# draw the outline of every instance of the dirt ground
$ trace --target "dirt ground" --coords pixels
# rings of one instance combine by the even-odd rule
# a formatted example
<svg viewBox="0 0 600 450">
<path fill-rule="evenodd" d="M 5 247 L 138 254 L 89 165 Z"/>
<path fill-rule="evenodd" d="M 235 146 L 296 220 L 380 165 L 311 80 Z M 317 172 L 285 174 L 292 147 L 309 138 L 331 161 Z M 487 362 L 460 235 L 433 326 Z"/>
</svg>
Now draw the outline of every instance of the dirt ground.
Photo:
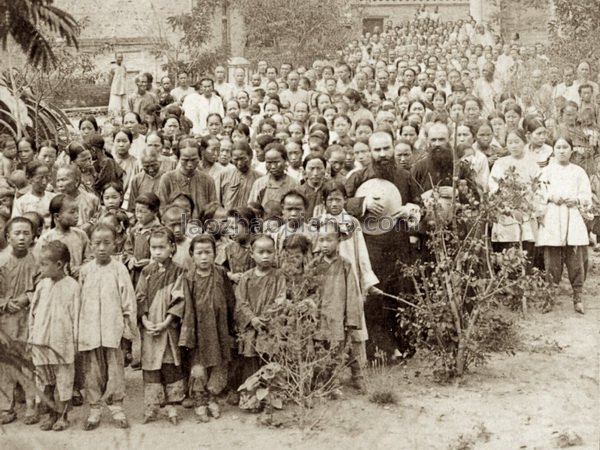
<svg viewBox="0 0 600 450">
<path fill-rule="evenodd" d="M 77 408 L 69 415 L 73 426 L 65 432 L 43 432 L 37 427 L 15 423 L 0 428 L 0 448 L 5 450 L 50 449 L 219 449 L 240 448 L 359 449 L 456 450 L 479 449 L 549 449 L 570 444 L 582 449 L 598 449 L 600 441 L 599 349 L 600 313 L 600 272 L 597 261 L 586 283 L 586 316 L 575 315 L 569 296 L 561 295 L 554 310 L 547 314 L 532 312 L 518 323 L 522 341 L 516 355 L 494 355 L 487 366 L 473 369 L 459 385 L 440 386 L 432 382 L 426 367 L 416 358 L 406 365 L 390 368 L 377 381 L 392 385 L 399 400 L 395 406 L 382 407 L 370 402 L 366 396 L 357 396 L 347 389 L 345 399 L 329 402 L 315 414 L 319 423 L 311 432 L 303 432 L 296 428 L 270 428 L 256 424 L 257 416 L 241 412 L 233 407 L 227 407 L 221 419 L 205 424 L 197 424 L 190 409 L 182 413 L 182 422 L 176 428 L 165 420 L 146 425 L 141 424 L 143 412 L 141 372 L 127 371 L 127 397 L 125 405 L 132 428 L 126 431 L 113 428 L 107 412 L 99 429 L 89 432 L 81 430 L 86 408 Z M 563 292 L 567 293 L 567 282 L 563 280 Z"/>
</svg>

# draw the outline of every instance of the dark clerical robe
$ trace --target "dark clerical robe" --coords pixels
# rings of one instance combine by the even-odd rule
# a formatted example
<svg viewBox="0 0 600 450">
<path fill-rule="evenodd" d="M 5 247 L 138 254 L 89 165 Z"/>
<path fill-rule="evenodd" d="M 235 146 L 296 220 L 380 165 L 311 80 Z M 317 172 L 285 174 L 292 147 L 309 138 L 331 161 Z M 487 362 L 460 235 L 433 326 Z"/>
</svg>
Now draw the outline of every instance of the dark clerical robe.
<svg viewBox="0 0 600 450">
<path fill-rule="evenodd" d="M 381 235 L 374 235 L 364 234 L 365 240 L 373 270 L 380 281 L 379 288 L 388 293 L 395 295 L 410 291 L 410 283 L 402 274 L 402 264 L 411 264 L 413 260 L 409 242 L 408 223 L 399 221 L 393 229 Z M 367 345 L 367 354 L 372 355 L 377 347 L 389 354 L 393 353 L 399 345 L 395 336 L 397 328 L 396 310 L 398 305 L 394 300 L 378 296 L 374 296 L 365 303 L 365 315 L 368 333 L 371 338 Z M 361 184 L 371 179 L 379 178 L 374 167 L 371 165 L 352 174 L 346 183 L 346 188 L 349 198 L 346 208 L 349 214 L 359 219 L 363 218 L 365 213 L 364 197 L 355 197 L 355 193 Z M 391 182 L 397 187 L 401 195 L 403 204 L 410 203 L 420 204 L 420 191 L 406 170 L 397 167 Z"/>
</svg>

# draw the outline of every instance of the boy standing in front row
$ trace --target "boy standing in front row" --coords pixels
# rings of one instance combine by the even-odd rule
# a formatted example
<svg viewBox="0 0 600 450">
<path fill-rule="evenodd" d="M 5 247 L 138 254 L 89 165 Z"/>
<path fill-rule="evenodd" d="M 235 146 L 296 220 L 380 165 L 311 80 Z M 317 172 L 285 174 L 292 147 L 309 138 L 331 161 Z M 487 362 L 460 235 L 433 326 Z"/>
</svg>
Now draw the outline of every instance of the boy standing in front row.
<svg viewBox="0 0 600 450">
<path fill-rule="evenodd" d="M 284 275 L 275 268 L 276 255 L 275 242 L 270 236 L 260 235 L 253 240 L 252 247 L 252 254 L 256 267 L 242 274 L 240 278 L 235 292 L 236 300 L 235 319 L 239 343 L 239 353 L 242 357 L 242 380 L 246 379 L 257 371 L 262 365 L 260 355 L 268 355 L 270 349 L 265 339 L 269 325 L 265 319 L 265 315 L 273 305 L 282 303 L 286 296 L 286 283 Z"/>
<path fill-rule="evenodd" d="M 125 334 L 132 338 L 132 323 L 136 316 L 136 305 L 135 292 L 127 268 L 120 262 L 112 258 L 116 237 L 116 230 L 108 225 L 100 224 L 92 231 L 91 242 L 95 258 L 82 266 L 80 271 L 81 303 L 77 344 L 82 358 L 86 399 L 90 404 L 90 411 L 83 429 L 92 430 L 98 426 L 102 415 L 101 402 L 106 404 L 117 427 L 128 428 L 129 424 L 123 411 L 122 403 L 125 396 L 124 359 L 120 343 Z"/>
<path fill-rule="evenodd" d="M 80 288 L 78 282 L 66 275 L 65 270 L 70 261 L 70 253 L 66 244 L 54 239 L 46 244 L 40 254 L 40 275 L 42 279 L 38 284 L 31 303 L 29 319 L 29 336 L 28 343 L 32 345 L 31 351 L 36 373 L 36 380 L 48 398 L 55 399 L 54 408 L 42 422 L 41 429 L 59 431 L 66 429 L 69 425 L 67 414 L 72 396 L 75 372 L 74 364 L 76 351 L 75 344 L 77 333 L 78 315 L 80 303 Z"/>
<path fill-rule="evenodd" d="M 163 226 L 150 231 L 149 244 L 152 261 L 142 269 L 136 290 L 138 313 L 142 327 L 141 338 L 141 364 L 143 372 L 145 410 L 144 415 L 144 424 L 156 420 L 160 404 L 164 401 L 170 422 L 175 425 L 179 422 L 176 406 L 184 400 L 185 386 L 179 347 L 179 335 L 180 323 L 184 310 L 184 298 L 181 275 L 185 271 L 171 260 L 176 249 L 175 238 L 172 232 Z"/>
<path fill-rule="evenodd" d="M 186 303 L 181 332 L 180 345 L 193 350 L 193 365 L 190 377 L 190 391 L 196 403 L 195 413 L 199 421 L 204 423 L 209 421 L 209 415 L 215 419 L 219 418 L 221 413 L 216 398 L 226 387 L 228 376 L 228 365 L 231 357 L 232 329 L 232 313 L 235 299 L 231 283 L 224 268 L 215 264 L 216 246 L 215 239 L 211 235 L 206 234 L 193 237 L 190 246 L 190 251 L 194 264 L 185 274 L 183 284 Z"/>
<path fill-rule="evenodd" d="M 340 230 L 338 222 L 333 218 L 324 218 L 318 225 L 318 246 L 320 254 L 313 262 L 316 273 L 321 274 L 319 290 L 319 324 L 317 340 L 326 342 L 329 347 L 336 354 L 337 364 L 341 364 L 345 343 L 349 340 L 351 331 L 361 329 L 362 311 L 362 302 L 356 276 L 351 263 L 337 253 L 340 242 Z M 332 393 L 332 397 L 339 397 L 342 393 L 336 388 Z M 336 367 L 332 367 L 328 375 L 335 377 Z"/>
<path fill-rule="evenodd" d="M 28 326 L 28 307 L 35 289 L 36 265 L 35 259 L 31 251 L 34 232 L 34 226 L 30 220 L 22 217 L 17 217 L 8 221 L 5 228 L 5 233 L 8 244 L 8 249 L 0 254 L 0 329 L 12 339 L 23 341 L 27 340 Z M 0 363 L 0 424 L 7 424 L 16 420 L 14 391 L 19 382 L 9 367 Z M 27 406 L 23 423 L 28 424 L 36 424 L 39 420 L 39 415 L 35 407 L 35 394 L 28 388 L 25 393 Z"/>
</svg>

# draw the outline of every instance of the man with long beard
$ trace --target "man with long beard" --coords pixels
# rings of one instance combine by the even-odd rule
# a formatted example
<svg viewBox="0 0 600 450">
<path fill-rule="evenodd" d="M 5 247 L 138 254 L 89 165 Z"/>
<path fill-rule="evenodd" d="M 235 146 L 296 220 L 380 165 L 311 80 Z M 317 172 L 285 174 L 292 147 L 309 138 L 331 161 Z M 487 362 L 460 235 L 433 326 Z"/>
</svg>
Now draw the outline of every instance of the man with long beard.
<svg viewBox="0 0 600 450">
<path fill-rule="evenodd" d="M 392 134 L 384 131 L 377 131 L 368 139 L 372 164 L 352 174 L 346 182 L 346 188 L 349 198 L 346 207 L 347 212 L 360 220 L 369 214 L 380 216 L 386 214 L 384 203 L 374 196 L 355 197 L 356 192 L 363 183 L 373 179 L 382 179 L 392 183 L 398 190 L 404 204 L 419 202 L 420 194 L 408 171 L 396 166 Z M 410 291 L 410 282 L 401 275 L 401 264 L 410 264 L 412 260 L 409 242 L 407 215 L 399 204 L 395 211 L 400 212 L 401 221 L 389 230 L 381 230 L 376 234 L 370 234 L 369 230 L 363 229 L 372 268 L 380 281 L 379 288 L 385 292 L 395 295 Z M 365 305 L 365 316 L 369 339 L 367 343 L 367 354 L 371 359 L 378 348 L 390 357 L 400 348 L 406 347 L 401 337 L 397 336 L 398 325 L 396 315 L 398 305 L 395 301 L 381 295 L 371 295 Z"/>
<path fill-rule="evenodd" d="M 440 205 L 451 203 L 453 179 L 456 163 L 456 177 L 457 203 L 467 205 L 470 196 L 479 197 L 473 171 L 468 163 L 460 160 L 464 150 L 459 145 L 456 152 L 456 162 L 449 141 L 449 129 L 445 124 L 435 123 L 428 131 L 428 155 L 412 167 L 411 174 L 421 192 L 425 192 L 424 198 L 432 189 L 436 189 L 441 199 Z M 434 257 L 426 243 L 429 238 L 427 232 L 433 228 L 433 218 L 425 213 L 419 229 L 420 249 L 416 257 L 425 261 L 432 261 Z M 437 217 L 442 217 L 449 222 L 452 218 L 450 212 L 447 216 L 443 214 Z M 460 235 L 465 231 L 460 227 L 457 231 Z M 460 214 L 459 209 L 453 211 Z"/>
<path fill-rule="evenodd" d="M 449 192 L 451 196 L 451 190 L 454 167 L 453 153 L 449 143 L 449 138 L 450 132 L 447 126 L 441 123 L 434 123 L 429 130 L 427 139 L 428 149 L 428 155 L 413 166 L 411 173 L 413 178 L 423 193 L 434 188 L 442 187 L 440 193 L 442 196 Z M 459 180 L 465 180 L 470 188 L 476 189 L 471 172 L 468 165 L 457 162 L 459 164 L 457 168 L 457 176 Z M 463 155 L 457 154 L 457 160 Z M 442 189 L 445 187 L 450 189 Z"/>
</svg>

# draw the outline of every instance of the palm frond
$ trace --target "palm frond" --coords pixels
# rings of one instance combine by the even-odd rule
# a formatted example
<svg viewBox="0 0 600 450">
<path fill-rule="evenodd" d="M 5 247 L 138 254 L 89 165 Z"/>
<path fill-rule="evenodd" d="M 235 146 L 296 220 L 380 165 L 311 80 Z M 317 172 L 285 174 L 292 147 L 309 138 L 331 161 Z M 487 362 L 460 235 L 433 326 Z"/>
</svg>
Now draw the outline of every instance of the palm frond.
<svg viewBox="0 0 600 450">
<path fill-rule="evenodd" d="M 52 0 L 23 0 L 0 3 L 0 19 L 3 23 L 0 27 L 0 38 L 3 48 L 6 49 L 9 35 L 13 38 L 16 43 L 26 54 L 31 64 L 44 70 L 48 69 L 56 65 L 56 57 L 52 48 L 48 33 L 57 35 L 64 39 L 67 45 L 78 47 L 78 24 L 71 14 L 52 5 Z"/>
<path fill-rule="evenodd" d="M 40 9 L 40 16 L 41 22 L 49 28 L 52 32 L 56 33 L 65 40 L 67 44 L 78 48 L 78 44 L 77 37 L 79 33 L 77 21 L 68 13 L 56 7 L 50 5 Z"/>
</svg>

